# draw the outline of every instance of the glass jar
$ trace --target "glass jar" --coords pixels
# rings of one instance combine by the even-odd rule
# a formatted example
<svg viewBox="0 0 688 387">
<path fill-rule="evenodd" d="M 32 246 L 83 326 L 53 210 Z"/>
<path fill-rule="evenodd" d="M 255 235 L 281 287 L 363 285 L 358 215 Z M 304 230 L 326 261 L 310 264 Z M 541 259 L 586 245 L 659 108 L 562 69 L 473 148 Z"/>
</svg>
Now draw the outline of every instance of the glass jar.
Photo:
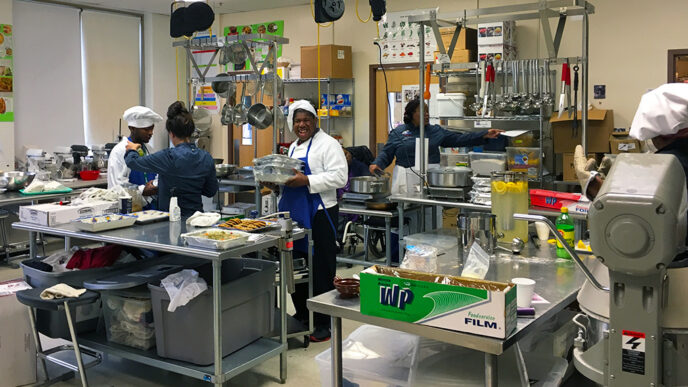
<svg viewBox="0 0 688 387">
<path fill-rule="evenodd" d="M 491 178 L 491 196 L 492 214 L 496 215 L 498 240 L 499 242 L 510 243 L 516 236 L 525 242 L 528 240 L 528 221 L 514 220 L 513 215 L 515 213 L 527 214 L 529 208 L 528 185 L 527 174 L 522 172 L 493 172 Z"/>
</svg>

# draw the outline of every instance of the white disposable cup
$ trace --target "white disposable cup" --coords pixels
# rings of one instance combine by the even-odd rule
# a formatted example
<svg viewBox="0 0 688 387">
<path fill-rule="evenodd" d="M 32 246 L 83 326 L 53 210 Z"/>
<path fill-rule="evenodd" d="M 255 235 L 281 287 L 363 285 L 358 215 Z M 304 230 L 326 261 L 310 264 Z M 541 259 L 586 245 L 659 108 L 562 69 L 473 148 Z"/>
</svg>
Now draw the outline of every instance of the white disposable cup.
<svg viewBox="0 0 688 387">
<path fill-rule="evenodd" d="M 527 278 L 512 278 L 511 282 L 517 285 L 517 307 L 523 308 L 527 308 L 531 306 L 533 294 L 534 294 L 535 282 L 534 280 Z"/>
<path fill-rule="evenodd" d="M 543 222 L 535 222 L 535 226 L 538 238 L 541 244 L 547 243 L 548 239 L 549 239 L 550 231 L 549 226 Z"/>
</svg>

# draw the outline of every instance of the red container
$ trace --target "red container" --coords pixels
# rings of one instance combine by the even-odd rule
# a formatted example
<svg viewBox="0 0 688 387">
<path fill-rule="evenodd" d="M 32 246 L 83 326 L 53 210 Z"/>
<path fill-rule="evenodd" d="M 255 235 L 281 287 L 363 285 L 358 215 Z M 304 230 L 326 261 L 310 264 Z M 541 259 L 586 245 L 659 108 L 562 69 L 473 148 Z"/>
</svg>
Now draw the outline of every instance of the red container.
<svg viewBox="0 0 688 387">
<path fill-rule="evenodd" d="M 99 178 L 100 172 L 99 170 L 90 170 L 88 171 L 81 171 L 80 170 L 79 175 L 82 180 L 95 180 Z"/>
<path fill-rule="evenodd" d="M 531 206 L 557 209 L 561 209 L 564 202 L 568 203 L 580 201 L 581 194 L 559 192 L 539 189 L 529 189 Z"/>
</svg>

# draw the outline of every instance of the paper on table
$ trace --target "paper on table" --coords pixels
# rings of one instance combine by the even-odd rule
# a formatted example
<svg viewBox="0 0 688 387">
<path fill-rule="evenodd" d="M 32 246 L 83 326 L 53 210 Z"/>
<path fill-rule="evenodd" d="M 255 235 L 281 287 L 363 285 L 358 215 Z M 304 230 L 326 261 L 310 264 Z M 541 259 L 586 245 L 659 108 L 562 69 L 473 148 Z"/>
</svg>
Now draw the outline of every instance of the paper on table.
<svg viewBox="0 0 688 387">
<path fill-rule="evenodd" d="M 536 293 L 534 293 L 532 297 L 532 304 L 549 304 L 549 301 L 548 301 Z"/>
<path fill-rule="evenodd" d="M 501 135 L 509 137 L 517 137 L 529 131 L 527 130 L 509 130 L 511 131 L 506 131 L 499 134 Z"/>
</svg>

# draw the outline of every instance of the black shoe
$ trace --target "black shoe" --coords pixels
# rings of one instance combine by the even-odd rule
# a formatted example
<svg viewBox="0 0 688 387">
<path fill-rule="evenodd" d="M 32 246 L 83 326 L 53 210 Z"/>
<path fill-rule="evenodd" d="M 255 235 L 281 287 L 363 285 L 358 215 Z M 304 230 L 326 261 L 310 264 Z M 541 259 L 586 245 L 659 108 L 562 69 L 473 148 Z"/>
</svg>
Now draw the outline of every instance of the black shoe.
<svg viewBox="0 0 688 387">
<path fill-rule="evenodd" d="M 314 333 L 310 335 L 310 341 L 313 342 L 324 342 L 329 341 L 331 337 L 331 333 L 329 327 L 316 327 Z"/>
<path fill-rule="evenodd" d="M 309 324 L 309 317 L 307 313 L 305 314 L 301 314 L 297 313 L 291 316 L 291 317 L 297 320 L 298 322 L 307 327 Z"/>
</svg>

